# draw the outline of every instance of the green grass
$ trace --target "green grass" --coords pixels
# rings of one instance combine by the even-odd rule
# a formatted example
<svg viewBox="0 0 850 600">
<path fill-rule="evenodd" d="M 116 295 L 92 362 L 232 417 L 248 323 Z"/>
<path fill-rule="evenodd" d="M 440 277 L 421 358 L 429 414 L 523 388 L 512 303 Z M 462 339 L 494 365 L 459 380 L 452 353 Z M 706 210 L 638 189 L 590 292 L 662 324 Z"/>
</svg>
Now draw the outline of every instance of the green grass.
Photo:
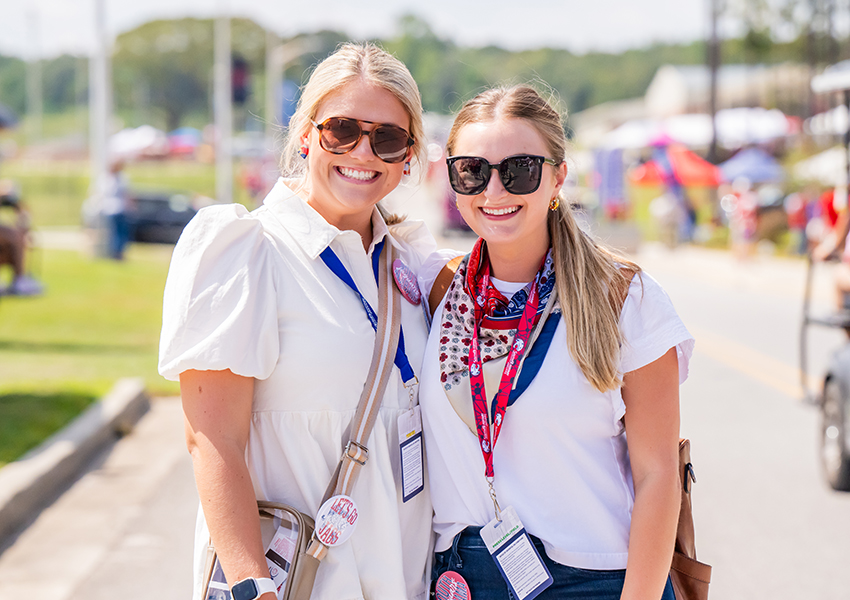
<svg viewBox="0 0 850 600">
<path fill-rule="evenodd" d="M 152 394 L 173 395 L 179 392 L 178 384 L 161 379 L 156 370 L 163 290 L 172 246 L 137 245 L 130 247 L 126 261 L 120 263 L 86 257 L 77 251 L 43 250 L 40 259 L 31 262 L 48 288 L 42 297 L 3 297 L 0 301 L 0 445 L 0 462 L 17 456 L 63 426 L 90 402 L 106 393 L 118 378 L 141 377 Z"/>
<path fill-rule="evenodd" d="M 0 466 L 18 458 L 67 424 L 96 398 L 90 392 L 67 390 L 59 392 L 24 392 L 0 394 L 0 440 Z"/>
<path fill-rule="evenodd" d="M 53 140 L 73 137 L 85 139 L 89 130 L 89 112 L 88 105 L 84 104 L 58 113 L 45 112 L 42 116 L 40 140 Z M 13 130 L 3 130 L 0 134 L 0 139 L 10 139 L 19 147 L 24 147 L 35 137 L 34 122 L 25 114 L 20 114 L 21 120 Z"/>
<path fill-rule="evenodd" d="M 86 160 L 18 160 L 6 160 L 0 166 L 0 177 L 15 180 L 21 187 L 21 196 L 31 212 L 34 227 L 65 226 L 77 226 L 81 224 L 80 216 L 82 204 L 89 194 L 90 166 Z M 140 162 L 128 165 L 126 172 L 131 188 L 135 189 L 158 190 L 199 194 L 210 197 L 215 197 L 215 165 L 181 160 Z M 251 206 L 249 196 L 239 183 L 240 164 L 234 164 L 235 200 Z"/>
<path fill-rule="evenodd" d="M 36 250 L 29 258 L 29 266 L 47 286 L 47 294 L 36 298 L 0 297 L 0 464 L 13 460 L 71 421 L 90 403 L 105 394 L 120 377 L 142 377 L 150 393 L 157 395 L 179 394 L 178 384 L 163 380 L 156 371 L 163 289 L 172 247 L 137 245 L 131 246 L 124 263 L 92 259 L 74 251 Z M 0 167 L 0 176 L 17 181 L 30 211 L 34 228 L 80 225 L 80 209 L 89 192 L 89 164 L 83 160 L 14 160 L 5 160 Z M 213 196 L 215 188 L 214 166 L 190 161 L 141 162 L 127 166 L 127 175 L 133 188 L 184 191 Z M 247 194 L 236 183 L 237 200 L 247 202 Z M 0 282 L 7 283 L 11 275 L 6 268 L 0 274 Z"/>
</svg>

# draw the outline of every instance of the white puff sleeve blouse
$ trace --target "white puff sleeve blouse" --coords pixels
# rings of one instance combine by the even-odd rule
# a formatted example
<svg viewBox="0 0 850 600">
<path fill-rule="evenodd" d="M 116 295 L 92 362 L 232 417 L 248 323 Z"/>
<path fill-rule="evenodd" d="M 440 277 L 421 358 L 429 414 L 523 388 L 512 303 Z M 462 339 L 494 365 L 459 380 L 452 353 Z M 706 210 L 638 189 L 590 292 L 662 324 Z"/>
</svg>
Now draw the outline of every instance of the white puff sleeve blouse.
<svg viewBox="0 0 850 600">
<path fill-rule="evenodd" d="M 192 369 L 205 370 L 230 370 L 239 375 L 264 379 L 270 375 L 279 357 L 279 342 L 277 333 L 276 288 L 279 283 L 270 258 L 271 245 L 266 238 L 262 224 L 240 204 L 206 207 L 186 228 L 173 254 L 171 267 L 165 289 L 160 351 L 160 373 L 169 380 L 177 380 L 181 372 Z"/>
</svg>

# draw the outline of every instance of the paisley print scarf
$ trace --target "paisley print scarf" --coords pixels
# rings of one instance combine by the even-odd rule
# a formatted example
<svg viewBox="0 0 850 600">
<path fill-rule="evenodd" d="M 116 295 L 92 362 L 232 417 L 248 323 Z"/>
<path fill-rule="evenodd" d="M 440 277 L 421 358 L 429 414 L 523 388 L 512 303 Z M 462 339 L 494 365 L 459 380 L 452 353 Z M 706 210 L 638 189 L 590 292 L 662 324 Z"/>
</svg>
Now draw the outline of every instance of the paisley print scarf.
<svg viewBox="0 0 850 600">
<path fill-rule="evenodd" d="M 474 333 L 474 317 L 473 304 L 480 277 L 482 267 L 488 260 L 485 243 L 479 238 L 470 254 L 461 261 L 447 292 L 440 327 L 440 361 L 441 381 L 447 393 L 457 386 L 469 390 L 468 356 Z M 528 296 L 530 285 L 516 293 L 509 299 L 499 292 L 491 282 L 484 292 L 482 299 L 485 305 L 485 316 L 480 329 L 482 363 L 486 366 L 488 362 L 507 356 L 513 341 Z M 554 266 L 550 250 L 543 264 L 539 282 L 540 303 L 534 323 L 538 323 L 554 287 Z"/>
</svg>

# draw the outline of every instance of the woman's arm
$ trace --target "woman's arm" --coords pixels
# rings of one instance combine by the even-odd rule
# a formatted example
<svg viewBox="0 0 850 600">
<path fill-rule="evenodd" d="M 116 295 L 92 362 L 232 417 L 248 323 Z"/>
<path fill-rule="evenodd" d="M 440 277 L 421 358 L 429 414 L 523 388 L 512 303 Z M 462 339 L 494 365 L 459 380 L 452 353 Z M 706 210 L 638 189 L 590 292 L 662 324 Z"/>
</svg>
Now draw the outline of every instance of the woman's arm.
<svg viewBox="0 0 850 600">
<path fill-rule="evenodd" d="M 270 577 L 262 545 L 257 506 L 252 483 L 245 460 L 245 450 L 248 439 L 255 379 L 238 376 L 229 371 L 189 371 L 181 372 L 180 380 L 187 444 L 192 460 L 197 487 L 207 525 L 227 580 L 230 586 L 247 577 Z M 263 594 L 263 600 L 274 600 L 274 594 Z"/>
<path fill-rule="evenodd" d="M 625 374 L 622 393 L 626 408 L 625 423 L 635 490 L 635 502 L 632 515 L 627 568 L 622 600 L 657 600 L 661 597 L 670 569 L 675 539 L 680 501 L 678 482 L 679 389 L 677 351 L 672 347 L 663 357 L 641 368 Z"/>
</svg>

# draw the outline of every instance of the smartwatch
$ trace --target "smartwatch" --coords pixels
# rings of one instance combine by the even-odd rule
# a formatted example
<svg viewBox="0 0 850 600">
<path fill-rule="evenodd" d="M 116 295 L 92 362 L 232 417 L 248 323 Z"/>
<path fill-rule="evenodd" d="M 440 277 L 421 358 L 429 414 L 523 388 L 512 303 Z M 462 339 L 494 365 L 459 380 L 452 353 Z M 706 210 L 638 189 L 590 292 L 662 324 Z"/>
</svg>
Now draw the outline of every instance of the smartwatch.
<svg viewBox="0 0 850 600">
<path fill-rule="evenodd" d="M 273 581 L 269 578 L 257 578 L 249 577 L 238 582 L 232 586 L 231 591 L 233 600 L 255 600 L 263 594 L 271 592 L 277 595 L 277 589 Z"/>
</svg>

